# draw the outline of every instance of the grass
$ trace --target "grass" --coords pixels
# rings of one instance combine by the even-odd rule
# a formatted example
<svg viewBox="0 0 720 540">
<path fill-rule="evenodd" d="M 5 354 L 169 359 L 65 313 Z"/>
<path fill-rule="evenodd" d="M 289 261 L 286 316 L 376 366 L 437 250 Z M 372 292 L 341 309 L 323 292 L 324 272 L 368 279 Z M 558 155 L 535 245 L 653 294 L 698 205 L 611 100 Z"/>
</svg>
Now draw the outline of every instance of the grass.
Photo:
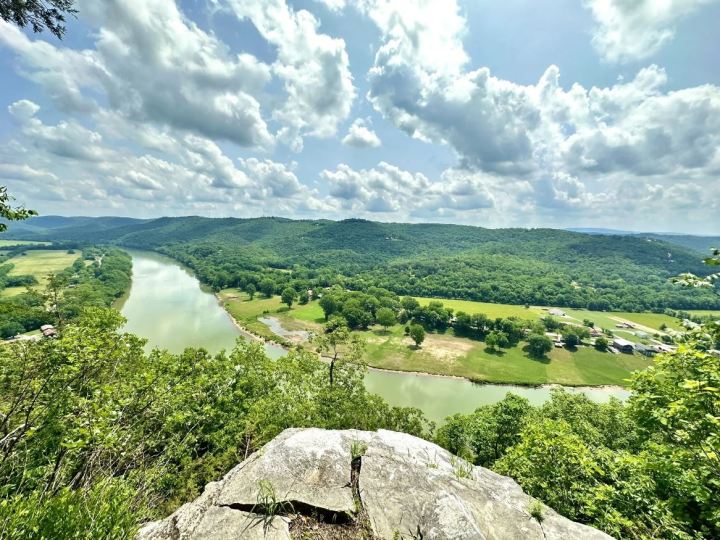
<svg viewBox="0 0 720 540">
<path fill-rule="evenodd" d="M 50 242 L 35 241 L 15 240 L 0 239 L 0 247 L 4 247 L 26 245 L 50 245 Z"/>
<path fill-rule="evenodd" d="M 505 318 L 512 316 L 524 319 L 533 320 L 537 320 L 546 314 L 541 308 L 534 306 L 529 308 L 519 305 L 497 304 L 464 300 L 453 300 L 422 297 L 415 297 L 423 307 L 433 301 L 441 301 L 445 307 L 452 308 L 455 313 L 462 311 L 468 314 L 484 313 L 489 317 L 493 319 L 498 317 Z"/>
<path fill-rule="evenodd" d="M 574 386 L 626 385 L 631 372 L 647 367 L 652 362 L 641 355 L 613 354 L 609 352 L 600 352 L 589 346 L 581 346 L 573 351 L 555 348 L 543 359 L 532 359 L 523 349 L 523 344 L 495 353 L 487 351 L 484 342 L 454 336 L 451 329 L 446 334 L 428 333 L 425 341 L 420 349 L 416 349 L 400 324 L 385 330 L 376 327 L 359 333 L 366 341 L 366 362 L 373 367 L 402 371 L 421 372 L 464 377 L 475 381 L 530 385 L 552 383 Z M 244 326 L 260 336 L 279 341 L 266 325 L 256 319 L 264 314 L 277 317 L 288 330 L 304 329 L 316 331 L 325 320 L 322 310 L 317 302 L 294 306 L 288 311 L 278 296 L 265 298 L 258 295 L 251 301 L 246 294 L 233 289 L 221 291 L 220 296 L 231 315 Z M 491 317 L 515 316 L 526 319 L 538 319 L 547 314 L 546 308 L 534 306 L 528 309 L 521 306 L 454 300 L 443 300 L 444 305 L 470 313 L 484 313 Z M 585 318 L 593 320 L 598 326 L 612 328 L 618 323 L 610 317 L 617 317 L 655 328 L 664 322 L 670 326 L 678 324 L 672 317 L 648 313 L 609 313 L 562 309 L 570 316 L 581 322 Z M 419 298 L 424 305 L 433 299 Z"/>
<path fill-rule="evenodd" d="M 64 250 L 35 250 L 27 252 L 25 255 L 18 255 L 5 262 L 15 265 L 8 275 L 34 275 L 42 287 L 46 284 L 48 275 L 62 270 L 70 266 L 80 255 L 77 253 L 73 254 L 69 254 Z M 5 296 L 11 296 L 25 292 L 25 287 L 11 287 L 3 290 L 0 295 Z"/>
</svg>

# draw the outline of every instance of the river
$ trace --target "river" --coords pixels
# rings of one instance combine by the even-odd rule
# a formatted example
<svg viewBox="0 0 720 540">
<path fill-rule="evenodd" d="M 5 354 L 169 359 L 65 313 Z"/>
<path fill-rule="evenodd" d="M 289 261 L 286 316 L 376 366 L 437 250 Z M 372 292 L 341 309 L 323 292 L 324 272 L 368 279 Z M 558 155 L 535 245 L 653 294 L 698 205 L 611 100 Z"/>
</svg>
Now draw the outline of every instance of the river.
<svg viewBox="0 0 720 540">
<path fill-rule="evenodd" d="M 172 259 L 155 253 L 128 250 L 133 259 L 133 279 L 129 294 L 117 305 L 127 320 L 126 330 L 148 339 L 148 348 L 158 347 L 179 353 L 187 347 L 203 347 L 214 353 L 223 349 L 230 350 L 238 337 L 254 338 L 238 328 L 210 291 L 204 289 L 189 269 Z M 369 391 L 380 394 L 392 405 L 418 407 L 431 419 L 438 422 L 450 414 L 471 412 L 480 405 L 497 402 L 509 391 L 527 397 L 532 404 L 540 404 L 548 398 L 551 390 L 547 387 L 536 388 L 494 384 L 478 385 L 464 379 L 409 373 L 397 373 L 371 369 L 366 376 L 366 386 Z M 582 392 L 597 401 L 606 401 L 612 396 L 624 399 L 630 394 L 621 388 L 577 388 L 570 391 Z M 278 358 L 285 351 L 276 344 L 264 344 L 269 357 Z"/>
</svg>

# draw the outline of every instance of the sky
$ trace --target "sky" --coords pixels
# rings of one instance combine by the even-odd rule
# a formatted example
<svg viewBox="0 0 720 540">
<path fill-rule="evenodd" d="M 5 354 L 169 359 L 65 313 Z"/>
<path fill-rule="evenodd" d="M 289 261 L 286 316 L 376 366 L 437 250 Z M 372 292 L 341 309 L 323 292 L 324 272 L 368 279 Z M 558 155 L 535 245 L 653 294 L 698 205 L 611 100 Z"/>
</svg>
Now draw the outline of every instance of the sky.
<svg viewBox="0 0 720 540">
<path fill-rule="evenodd" d="M 43 214 L 150 217 L 184 215 L 344 219 L 354 217 L 383 221 L 460 223 L 488 227 L 604 227 L 628 230 L 719 234 L 720 226 L 720 0 L 169 0 L 79 0 L 62 42 L 49 33 L 35 34 L 0 21 L 0 181 L 20 203 Z"/>
</svg>

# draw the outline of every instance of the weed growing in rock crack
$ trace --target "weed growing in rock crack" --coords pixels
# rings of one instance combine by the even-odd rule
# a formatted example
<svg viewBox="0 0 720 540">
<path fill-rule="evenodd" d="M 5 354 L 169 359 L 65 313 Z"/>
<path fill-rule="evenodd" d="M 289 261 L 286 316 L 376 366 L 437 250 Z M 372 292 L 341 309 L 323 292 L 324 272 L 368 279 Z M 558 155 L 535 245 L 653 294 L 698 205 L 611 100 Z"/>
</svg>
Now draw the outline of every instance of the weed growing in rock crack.
<svg viewBox="0 0 720 540">
<path fill-rule="evenodd" d="M 459 459 L 452 455 L 451 459 L 451 463 L 453 467 L 454 472 L 457 478 L 471 478 L 473 466 Z"/>
<path fill-rule="evenodd" d="M 257 510 L 263 517 L 263 526 L 266 531 L 275 517 L 281 514 L 288 513 L 293 511 L 292 504 L 284 501 L 278 501 L 274 487 L 270 481 L 261 479 L 258 483 L 258 492 L 255 505 L 253 511 Z"/>
<path fill-rule="evenodd" d="M 544 514 L 544 509 L 542 503 L 539 501 L 535 500 L 530 506 L 528 510 L 531 516 L 539 522 L 537 523 L 542 523 L 545 517 Z"/>
<path fill-rule="evenodd" d="M 354 460 L 363 456 L 364 456 L 367 450 L 368 446 L 367 444 L 361 441 L 353 441 L 350 448 L 351 454 L 352 459 Z"/>
</svg>

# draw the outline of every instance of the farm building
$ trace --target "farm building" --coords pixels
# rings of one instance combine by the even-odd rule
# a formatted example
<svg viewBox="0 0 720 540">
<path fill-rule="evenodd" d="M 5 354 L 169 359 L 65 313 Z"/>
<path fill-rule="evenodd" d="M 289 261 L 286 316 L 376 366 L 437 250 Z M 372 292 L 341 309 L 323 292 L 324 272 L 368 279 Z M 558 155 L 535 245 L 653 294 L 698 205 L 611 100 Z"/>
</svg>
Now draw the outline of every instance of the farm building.
<svg viewBox="0 0 720 540">
<path fill-rule="evenodd" d="M 620 351 L 624 353 L 631 353 L 634 351 L 635 347 L 634 343 L 631 342 L 622 338 L 617 338 L 617 337 L 613 339 L 613 347 Z"/>
<path fill-rule="evenodd" d="M 643 345 L 644 344 L 638 344 L 636 345 L 635 346 L 635 350 L 641 354 L 645 356 L 651 357 L 656 355 L 658 351 L 655 347 Z"/>
</svg>

